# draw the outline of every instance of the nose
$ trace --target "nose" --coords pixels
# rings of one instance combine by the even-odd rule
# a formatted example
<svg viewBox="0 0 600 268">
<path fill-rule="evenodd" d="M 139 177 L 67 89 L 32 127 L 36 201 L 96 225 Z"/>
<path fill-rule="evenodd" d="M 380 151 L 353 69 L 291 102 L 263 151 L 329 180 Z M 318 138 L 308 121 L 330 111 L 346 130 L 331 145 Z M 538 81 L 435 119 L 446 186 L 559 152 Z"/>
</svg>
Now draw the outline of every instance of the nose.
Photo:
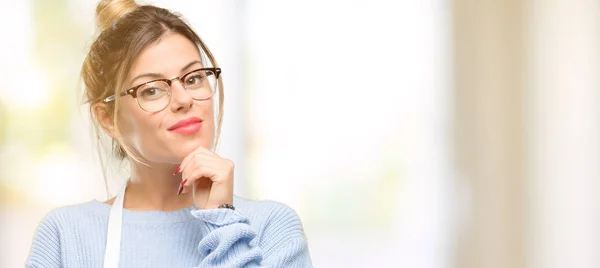
<svg viewBox="0 0 600 268">
<path fill-rule="evenodd" d="M 182 111 L 187 111 L 192 107 L 193 103 L 193 99 L 187 92 L 179 78 L 173 78 L 170 86 L 171 88 L 171 98 L 170 105 L 173 112 Z"/>
</svg>

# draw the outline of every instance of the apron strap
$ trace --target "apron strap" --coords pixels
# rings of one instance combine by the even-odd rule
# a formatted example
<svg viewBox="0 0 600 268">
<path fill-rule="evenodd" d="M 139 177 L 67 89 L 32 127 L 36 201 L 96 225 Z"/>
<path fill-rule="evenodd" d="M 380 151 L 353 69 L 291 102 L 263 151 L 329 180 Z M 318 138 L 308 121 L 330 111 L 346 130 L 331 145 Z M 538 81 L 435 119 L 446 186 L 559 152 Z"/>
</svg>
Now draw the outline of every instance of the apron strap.
<svg viewBox="0 0 600 268">
<path fill-rule="evenodd" d="M 108 225 L 107 237 L 104 260 L 103 267 L 106 268 L 117 268 L 119 264 L 121 240 L 123 207 L 125 190 L 127 186 L 128 182 L 127 180 L 117 196 L 111 208 L 109 216 Z"/>
</svg>

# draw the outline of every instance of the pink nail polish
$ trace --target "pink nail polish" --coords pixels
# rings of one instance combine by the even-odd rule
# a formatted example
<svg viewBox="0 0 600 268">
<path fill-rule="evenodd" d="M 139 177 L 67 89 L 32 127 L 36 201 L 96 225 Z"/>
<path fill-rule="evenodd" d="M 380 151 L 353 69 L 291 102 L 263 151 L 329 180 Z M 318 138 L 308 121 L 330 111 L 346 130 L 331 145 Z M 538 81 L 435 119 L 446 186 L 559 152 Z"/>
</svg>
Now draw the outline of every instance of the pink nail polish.
<svg viewBox="0 0 600 268">
<path fill-rule="evenodd" d="M 179 188 L 177 194 L 178 195 L 180 195 L 186 182 L 187 182 L 187 179 L 184 180 L 180 183 Z"/>
</svg>

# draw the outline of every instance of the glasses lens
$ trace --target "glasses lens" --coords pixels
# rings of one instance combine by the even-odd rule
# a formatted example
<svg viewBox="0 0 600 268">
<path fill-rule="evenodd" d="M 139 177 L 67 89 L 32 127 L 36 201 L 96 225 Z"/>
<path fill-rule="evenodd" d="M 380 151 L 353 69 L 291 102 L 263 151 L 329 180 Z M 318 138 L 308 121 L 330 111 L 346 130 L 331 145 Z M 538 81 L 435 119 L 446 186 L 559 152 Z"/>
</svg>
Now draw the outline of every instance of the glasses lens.
<svg viewBox="0 0 600 268">
<path fill-rule="evenodd" d="M 199 70 L 201 71 L 192 72 L 185 76 L 184 81 L 184 86 L 189 95 L 193 98 L 197 100 L 204 100 L 208 99 L 212 97 L 216 90 L 216 85 L 217 81 L 215 73 L 209 70 Z"/>
<path fill-rule="evenodd" d="M 150 112 L 154 112 L 159 111 L 165 108 L 168 104 L 170 100 L 169 86 L 166 82 L 160 81 L 154 81 L 146 84 L 139 88 L 137 92 L 137 99 L 138 103 L 143 110 Z"/>
</svg>

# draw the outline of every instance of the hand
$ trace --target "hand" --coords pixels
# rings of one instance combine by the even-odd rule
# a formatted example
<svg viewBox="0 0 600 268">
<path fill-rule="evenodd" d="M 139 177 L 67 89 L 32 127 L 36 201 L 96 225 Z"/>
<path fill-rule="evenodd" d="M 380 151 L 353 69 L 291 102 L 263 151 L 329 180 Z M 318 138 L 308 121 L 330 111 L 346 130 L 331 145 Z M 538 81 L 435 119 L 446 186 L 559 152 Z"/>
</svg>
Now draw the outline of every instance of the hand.
<svg viewBox="0 0 600 268">
<path fill-rule="evenodd" d="M 178 194 L 186 193 L 193 189 L 193 195 L 195 206 L 200 209 L 209 209 L 216 208 L 223 204 L 233 204 L 233 179 L 234 163 L 230 160 L 222 158 L 213 152 L 203 147 L 199 147 L 183 159 L 183 161 L 174 174 L 182 173 L 182 181 L 180 185 Z"/>
</svg>

